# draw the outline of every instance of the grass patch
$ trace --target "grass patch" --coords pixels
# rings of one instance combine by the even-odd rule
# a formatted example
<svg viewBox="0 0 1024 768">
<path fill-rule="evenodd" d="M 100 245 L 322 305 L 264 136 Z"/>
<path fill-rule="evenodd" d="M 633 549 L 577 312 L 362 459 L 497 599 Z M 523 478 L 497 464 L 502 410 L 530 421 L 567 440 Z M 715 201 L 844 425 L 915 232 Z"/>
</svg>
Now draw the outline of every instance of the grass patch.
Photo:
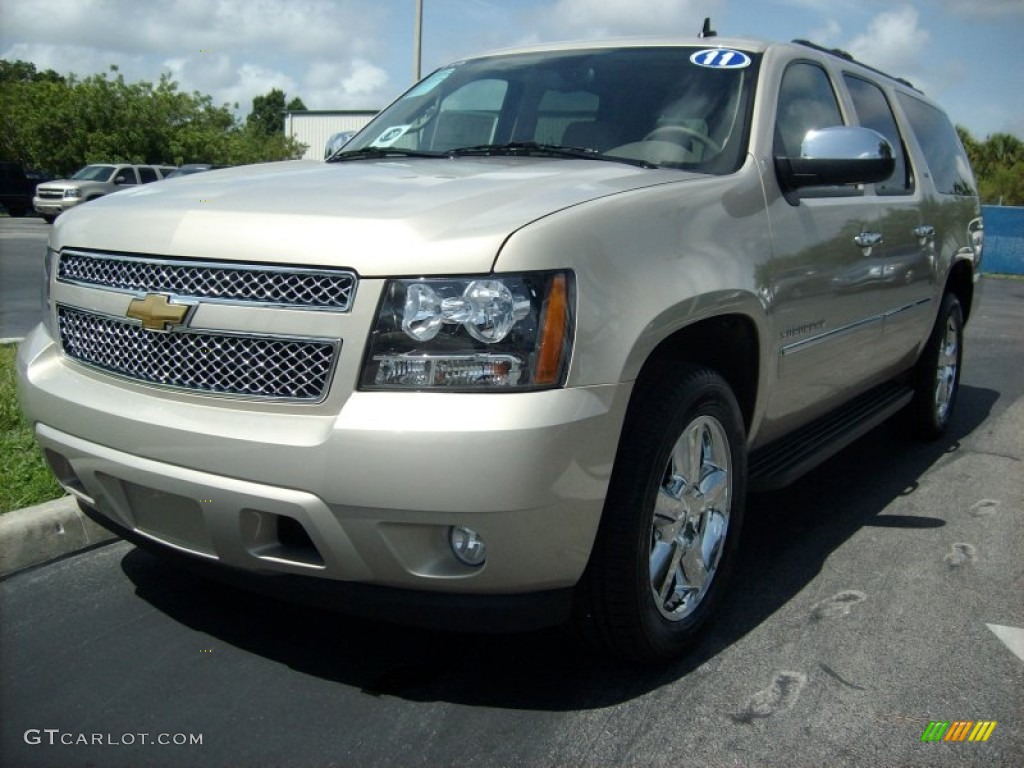
<svg viewBox="0 0 1024 768">
<path fill-rule="evenodd" d="M 63 496 L 64 492 L 53 476 L 44 460 L 40 449 L 33 439 L 32 429 L 21 413 L 15 383 L 15 366 L 16 348 L 13 344 L 0 345 L 0 513 L 51 500 Z"/>
</svg>

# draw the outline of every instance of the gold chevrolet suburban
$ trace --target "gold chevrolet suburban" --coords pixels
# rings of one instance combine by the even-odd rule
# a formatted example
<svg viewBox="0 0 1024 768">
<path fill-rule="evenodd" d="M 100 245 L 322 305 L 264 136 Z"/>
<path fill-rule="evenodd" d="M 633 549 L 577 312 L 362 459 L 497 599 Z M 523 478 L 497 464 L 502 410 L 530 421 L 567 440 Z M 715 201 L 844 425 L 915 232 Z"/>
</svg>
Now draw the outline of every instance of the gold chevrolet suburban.
<svg viewBox="0 0 1024 768">
<path fill-rule="evenodd" d="M 956 403 L 965 323 L 976 303 L 983 230 L 972 172 L 948 117 L 914 87 L 817 45 L 704 37 L 527 47 L 454 62 L 417 83 L 328 159 L 242 167 L 125 190 L 60 217 L 46 255 L 46 320 L 20 346 L 21 399 L 54 473 L 90 515 L 124 537 L 230 579 L 396 621 L 491 630 L 577 621 L 587 635 L 621 657 L 652 659 L 679 654 L 724 599 L 749 489 L 781 487 L 898 411 L 926 438 L 944 433 Z"/>
</svg>

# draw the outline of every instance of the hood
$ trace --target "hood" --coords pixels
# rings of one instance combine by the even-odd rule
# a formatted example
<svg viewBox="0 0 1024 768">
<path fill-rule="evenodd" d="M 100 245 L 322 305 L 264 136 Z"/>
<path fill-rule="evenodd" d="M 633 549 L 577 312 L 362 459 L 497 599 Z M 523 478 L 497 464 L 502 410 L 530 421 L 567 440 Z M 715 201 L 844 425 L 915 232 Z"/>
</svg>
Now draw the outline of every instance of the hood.
<svg viewBox="0 0 1024 768">
<path fill-rule="evenodd" d="M 74 180 L 67 178 L 60 179 L 53 179 L 41 182 L 37 185 L 42 188 L 51 187 L 63 187 L 69 185 L 77 185 L 83 182 L 78 180 Z"/>
<path fill-rule="evenodd" d="M 365 160 L 334 163 L 295 161 L 219 170 L 138 186 L 82 205 L 58 218 L 52 241 L 54 248 L 73 247 L 156 255 L 349 267 L 366 276 L 488 272 L 504 240 L 517 229 L 562 209 L 621 192 L 701 177 L 677 171 L 644 169 L 624 164 L 586 160 L 537 158 L 462 158 L 452 159 Z"/>
</svg>

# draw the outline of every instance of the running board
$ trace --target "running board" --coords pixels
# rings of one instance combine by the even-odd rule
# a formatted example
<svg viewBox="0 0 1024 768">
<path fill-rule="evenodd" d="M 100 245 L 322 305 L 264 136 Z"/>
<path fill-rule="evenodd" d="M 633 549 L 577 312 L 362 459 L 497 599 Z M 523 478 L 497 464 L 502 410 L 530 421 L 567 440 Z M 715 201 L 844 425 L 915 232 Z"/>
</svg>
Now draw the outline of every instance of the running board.
<svg viewBox="0 0 1024 768">
<path fill-rule="evenodd" d="M 752 453 L 749 462 L 749 486 L 752 491 L 775 490 L 791 483 L 892 416 L 911 401 L 914 392 L 904 384 L 889 383 L 868 391 L 836 410 L 814 421 L 791 434 Z"/>
</svg>

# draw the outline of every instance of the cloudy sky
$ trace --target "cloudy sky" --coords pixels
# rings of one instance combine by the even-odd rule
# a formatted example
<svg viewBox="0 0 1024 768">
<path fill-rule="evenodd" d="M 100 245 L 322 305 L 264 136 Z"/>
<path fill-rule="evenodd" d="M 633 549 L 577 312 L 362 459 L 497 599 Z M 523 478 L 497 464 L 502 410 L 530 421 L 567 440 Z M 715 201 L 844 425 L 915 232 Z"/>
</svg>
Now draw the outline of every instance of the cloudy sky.
<svg viewBox="0 0 1024 768">
<path fill-rule="evenodd" d="M 0 58 L 32 61 L 38 68 L 86 76 L 117 65 L 128 80 L 155 80 L 168 71 L 184 90 L 210 94 L 216 103 L 240 104 L 240 115 L 248 112 L 252 98 L 276 87 L 301 98 L 310 109 L 376 109 L 384 106 L 412 83 L 415 0 L 51 0 L 43 4 L 12 0 L 0 0 Z M 956 121 L 980 138 L 997 131 L 1024 135 L 1024 0 L 641 0 L 424 0 L 422 73 L 471 53 L 528 42 L 672 33 L 695 35 L 706 15 L 720 34 L 786 40 L 800 37 L 848 50 L 864 62 L 906 78 L 942 103 Z"/>
</svg>

